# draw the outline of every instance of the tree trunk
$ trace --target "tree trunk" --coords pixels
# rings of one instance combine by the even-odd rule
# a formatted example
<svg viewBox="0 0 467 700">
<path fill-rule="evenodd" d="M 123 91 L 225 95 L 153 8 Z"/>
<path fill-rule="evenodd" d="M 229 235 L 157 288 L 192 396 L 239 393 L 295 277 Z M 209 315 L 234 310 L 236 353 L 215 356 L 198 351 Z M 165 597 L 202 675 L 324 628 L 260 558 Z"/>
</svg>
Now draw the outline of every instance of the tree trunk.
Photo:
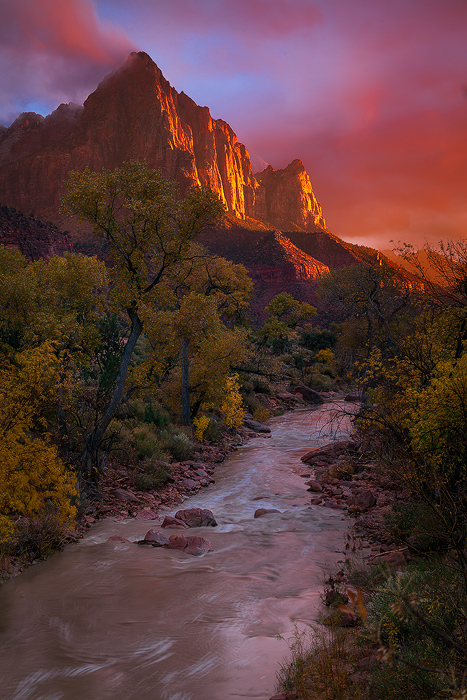
<svg viewBox="0 0 467 700">
<path fill-rule="evenodd" d="M 120 404 L 123 394 L 125 382 L 135 345 L 143 330 L 143 323 L 139 318 L 135 309 L 128 309 L 128 314 L 131 321 L 131 331 L 121 359 L 118 374 L 116 379 L 112 398 L 99 423 L 88 437 L 81 459 L 81 472 L 84 477 L 94 483 L 98 482 L 102 472 L 98 459 L 98 451 L 106 430 L 114 416 L 117 409 Z"/>
<path fill-rule="evenodd" d="M 189 371 L 188 347 L 189 343 L 187 338 L 181 338 L 181 356 L 182 378 L 182 425 L 191 428 L 190 403 Z"/>
</svg>

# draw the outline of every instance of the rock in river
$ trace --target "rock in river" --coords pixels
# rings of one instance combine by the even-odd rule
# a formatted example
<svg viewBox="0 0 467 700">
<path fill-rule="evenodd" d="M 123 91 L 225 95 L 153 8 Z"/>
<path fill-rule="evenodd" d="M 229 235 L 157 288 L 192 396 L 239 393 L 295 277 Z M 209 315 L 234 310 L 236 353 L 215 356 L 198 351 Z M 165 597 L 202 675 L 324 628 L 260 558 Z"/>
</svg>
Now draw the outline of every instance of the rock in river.
<svg viewBox="0 0 467 700">
<path fill-rule="evenodd" d="M 194 507 L 177 511 L 175 515 L 176 520 L 184 523 L 188 527 L 218 526 L 213 513 L 208 509 L 202 509 L 198 507 Z"/>
<path fill-rule="evenodd" d="M 213 550 L 209 542 L 202 537 L 192 536 L 186 536 L 179 534 L 177 535 L 170 535 L 169 543 L 166 548 L 179 550 L 183 551 L 194 556 L 198 556 Z"/>
</svg>

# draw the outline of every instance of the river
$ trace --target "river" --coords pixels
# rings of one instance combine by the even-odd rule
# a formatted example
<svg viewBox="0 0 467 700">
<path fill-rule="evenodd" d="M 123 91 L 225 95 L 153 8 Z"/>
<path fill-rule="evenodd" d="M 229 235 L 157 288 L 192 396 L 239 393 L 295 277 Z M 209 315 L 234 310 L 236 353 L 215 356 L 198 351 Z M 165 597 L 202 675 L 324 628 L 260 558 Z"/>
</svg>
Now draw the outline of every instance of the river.
<svg viewBox="0 0 467 700">
<path fill-rule="evenodd" d="M 196 558 L 178 551 L 134 545 L 155 524 L 141 520 L 104 520 L 97 523 L 82 540 L 57 555 L 26 570 L 0 587 L 0 700 L 267 700 L 274 692 L 276 669 L 289 650 L 285 640 L 291 637 L 294 625 L 310 624 L 316 619 L 324 577 L 342 556 L 343 536 L 346 525 L 341 511 L 309 506 L 309 495 L 300 474 L 307 471 L 299 458 L 310 448 L 347 435 L 348 425 L 330 421 L 330 403 L 313 410 L 298 410 L 270 420 L 272 436 L 254 438 L 216 469 L 216 483 L 178 506 L 211 508 L 219 524 L 217 528 L 200 528 L 189 531 L 207 538 L 215 551 Z M 254 519 L 256 508 L 277 508 L 282 512 Z M 131 543 L 106 540 L 116 534 L 126 537 Z"/>
</svg>

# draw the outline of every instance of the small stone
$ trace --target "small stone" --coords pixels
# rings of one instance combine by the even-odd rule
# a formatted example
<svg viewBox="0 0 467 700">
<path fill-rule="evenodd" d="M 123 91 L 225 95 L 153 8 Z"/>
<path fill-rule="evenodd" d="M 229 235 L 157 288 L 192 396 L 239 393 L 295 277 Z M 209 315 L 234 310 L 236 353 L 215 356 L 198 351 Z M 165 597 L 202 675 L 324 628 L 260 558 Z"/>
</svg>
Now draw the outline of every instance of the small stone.
<svg viewBox="0 0 467 700">
<path fill-rule="evenodd" d="M 319 493 L 323 491 L 323 487 L 322 486 L 318 481 L 314 480 L 310 480 L 310 481 L 305 482 L 305 485 L 309 486 L 308 490 L 314 492 Z"/>
<path fill-rule="evenodd" d="M 190 478 L 183 478 L 178 482 L 178 486 L 182 488 L 191 489 L 196 488 L 198 485 L 196 481 Z"/>
<path fill-rule="evenodd" d="M 119 500 L 127 502 L 137 502 L 138 500 L 134 494 L 129 491 L 119 488 L 115 488 L 110 490 L 110 494 Z"/>
<path fill-rule="evenodd" d="M 107 540 L 107 542 L 114 541 L 121 542 L 126 543 L 124 542 L 129 542 L 129 540 L 120 535 L 112 535 L 114 536 L 110 536 Z"/>
</svg>

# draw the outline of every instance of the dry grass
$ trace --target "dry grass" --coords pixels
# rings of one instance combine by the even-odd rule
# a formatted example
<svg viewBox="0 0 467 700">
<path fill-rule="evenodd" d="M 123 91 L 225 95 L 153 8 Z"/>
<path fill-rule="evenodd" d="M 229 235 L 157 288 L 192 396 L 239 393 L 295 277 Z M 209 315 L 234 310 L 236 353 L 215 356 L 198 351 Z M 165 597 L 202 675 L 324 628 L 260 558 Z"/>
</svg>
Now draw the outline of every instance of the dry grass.
<svg viewBox="0 0 467 700">
<path fill-rule="evenodd" d="M 358 662 L 366 652 L 356 645 L 357 636 L 353 630 L 332 627 L 314 629 L 309 632 L 300 632 L 296 629 L 293 641 L 290 645 L 291 656 L 282 666 L 277 675 L 279 691 L 295 690 L 302 700 L 364 700 L 369 697 L 364 675 L 358 671 Z"/>
</svg>

